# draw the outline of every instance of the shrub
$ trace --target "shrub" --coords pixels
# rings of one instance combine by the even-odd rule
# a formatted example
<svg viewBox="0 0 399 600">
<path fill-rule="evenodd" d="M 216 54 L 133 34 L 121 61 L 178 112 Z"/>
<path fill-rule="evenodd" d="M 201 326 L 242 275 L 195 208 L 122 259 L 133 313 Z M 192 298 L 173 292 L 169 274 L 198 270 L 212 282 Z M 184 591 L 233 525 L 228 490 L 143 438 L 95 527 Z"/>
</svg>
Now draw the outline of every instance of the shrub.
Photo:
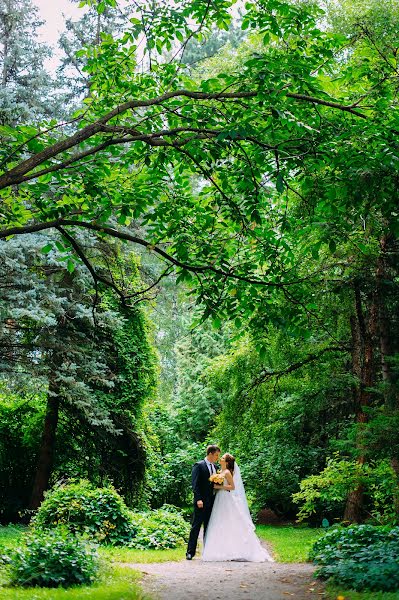
<svg viewBox="0 0 399 600">
<path fill-rule="evenodd" d="M 336 528 L 315 542 L 309 557 L 322 566 L 316 573 L 319 578 L 328 579 L 336 584 L 346 586 L 358 591 L 366 590 L 377 591 L 394 591 L 399 589 L 399 527 L 391 529 L 384 527 L 374 527 L 370 525 L 362 525 L 346 528 Z"/>
<path fill-rule="evenodd" d="M 300 520 L 306 519 L 314 515 L 337 514 L 341 515 L 349 493 L 362 485 L 366 491 L 370 505 L 370 513 L 377 522 L 393 526 L 399 523 L 395 500 L 399 492 L 396 475 L 388 461 L 371 462 L 362 465 L 358 461 L 340 460 L 336 457 L 328 460 L 326 468 L 319 474 L 310 476 L 302 480 L 300 484 L 300 491 L 292 495 L 294 502 L 301 506 L 298 515 Z"/>
<path fill-rule="evenodd" d="M 338 560 L 342 560 L 350 558 L 365 547 L 373 545 L 379 542 L 383 542 L 387 540 L 387 529 L 370 525 L 360 525 L 346 528 L 340 527 L 332 529 L 316 541 L 309 554 L 309 558 L 317 564 L 325 565 L 334 563 Z"/>
<path fill-rule="evenodd" d="M 322 579 L 329 579 L 330 582 L 359 591 L 367 590 L 374 591 L 392 592 L 399 589 L 399 563 L 398 558 L 392 559 L 385 557 L 383 563 L 379 560 L 373 562 L 373 553 L 365 549 L 362 553 L 363 556 L 362 561 L 372 561 L 357 563 L 358 555 L 355 560 L 342 561 L 334 565 L 330 565 L 323 567 L 317 572 L 317 576 Z"/>
<path fill-rule="evenodd" d="M 113 487 L 97 488 L 87 481 L 80 481 L 58 486 L 48 492 L 33 521 L 34 527 L 38 529 L 54 528 L 59 525 L 65 525 L 73 533 L 87 534 L 101 543 L 117 545 L 128 543 L 137 532 L 132 522 L 131 513 L 120 496 Z"/>
<path fill-rule="evenodd" d="M 27 539 L 24 545 L 13 550 L 8 557 L 10 581 L 13 585 L 50 587 L 78 585 L 92 583 L 97 573 L 99 563 L 97 553 L 94 547 L 88 545 L 64 528 L 57 528 L 46 533 L 34 534 Z"/>
<path fill-rule="evenodd" d="M 140 549 L 162 549 L 175 548 L 183 544 L 187 541 L 190 527 L 182 515 L 175 508 L 168 505 L 164 508 L 144 513 L 133 513 L 133 518 L 137 531 L 136 535 L 129 545 L 133 548 Z"/>
</svg>

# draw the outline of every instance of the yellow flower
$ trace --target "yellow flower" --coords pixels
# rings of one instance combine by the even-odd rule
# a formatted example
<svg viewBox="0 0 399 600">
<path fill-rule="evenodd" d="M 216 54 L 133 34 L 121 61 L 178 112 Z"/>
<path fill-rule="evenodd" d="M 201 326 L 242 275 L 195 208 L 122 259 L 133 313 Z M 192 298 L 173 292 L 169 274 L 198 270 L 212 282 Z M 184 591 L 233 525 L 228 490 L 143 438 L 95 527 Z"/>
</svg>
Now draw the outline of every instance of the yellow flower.
<svg viewBox="0 0 399 600">
<path fill-rule="evenodd" d="M 338 597 L 337 595 L 337 600 L 345 600 L 345 597 L 341 595 L 339 595 Z"/>
</svg>

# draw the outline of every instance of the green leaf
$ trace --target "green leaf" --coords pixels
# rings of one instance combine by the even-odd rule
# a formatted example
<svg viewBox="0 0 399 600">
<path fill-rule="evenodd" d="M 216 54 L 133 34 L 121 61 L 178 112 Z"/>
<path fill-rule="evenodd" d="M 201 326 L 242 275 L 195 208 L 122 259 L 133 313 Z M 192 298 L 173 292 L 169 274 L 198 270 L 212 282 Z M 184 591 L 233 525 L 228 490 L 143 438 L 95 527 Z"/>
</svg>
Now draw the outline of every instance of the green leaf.
<svg viewBox="0 0 399 600">
<path fill-rule="evenodd" d="M 67 269 L 69 273 L 72 273 L 75 269 L 75 264 L 73 260 L 69 258 L 67 262 Z"/>
<path fill-rule="evenodd" d="M 279 193 L 282 193 L 284 190 L 285 189 L 283 177 L 281 173 L 278 173 L 276 180 L 276 188 Z"/>
<path fill-rule="evenodd" d="M 41 252 L 44 254 L 48 254 L 53 248 L 53 244 L 51 243 L 47 243 L 41 250 Z"/>
</svg>

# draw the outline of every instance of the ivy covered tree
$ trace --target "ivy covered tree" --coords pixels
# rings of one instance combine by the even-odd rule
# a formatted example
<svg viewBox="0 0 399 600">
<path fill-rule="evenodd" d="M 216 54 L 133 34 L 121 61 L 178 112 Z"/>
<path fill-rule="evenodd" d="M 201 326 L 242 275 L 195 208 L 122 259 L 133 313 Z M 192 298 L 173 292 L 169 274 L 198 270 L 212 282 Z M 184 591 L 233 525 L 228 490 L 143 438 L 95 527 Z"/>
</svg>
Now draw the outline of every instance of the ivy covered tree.
<svg viewBox="0 0 399 600">
<path fill-rule="evenodd" d="M 29 240 L 29 253 L 26 247 L 27 240 L 16 239 L 10 244 L 3 244 L 1 250 L 2 285 L 0 294 L 1 314 L 1 365 L 2 381 L 25 394 L 31 389 L 46 399 L 41 441 L 37 440 L 37 466 L 34 478 L 30 507 L 37 508 L 52 476 L 55 461 L 58 466 L 58 473 L 62 472 L 62 460 L 55 456 L 58 447 L 62 458 L 63 452 L 57 442 L 57 432 L 64 415 L 68 415 L 76 430 L 87 430 L 92 446 L 89 454 L 95 451 L 98 477 L 109 476 L 132 498 L 144 473 L 144 452 L 138 427 L 138 417 L 143 404 L 154 392 L 156 365 L 149 341 L 144 315 L 138 307 L 127 315 L 106 303 L 106 299 L 100 302 L 85 265 L 75 268 L 72 263 L 63 261 L 65 248 L 59 238 L 54 248 L 48 237 L 38 234 Z M 127 286 L 133 291 L 141 283 L 134 257 L 126 257 L 123 272 Z M 117 279 L 120 274 L 117 267 L 117 250 L 113 261 L 108 247 L 108 265 L 113 266 L 113 276 Z M 101 262 L 101 251 L 98 247 L 91 250 L 97 262 Z M 64 440 L 65 447 L 71 446 L 72 440 Z"/>
</svg>

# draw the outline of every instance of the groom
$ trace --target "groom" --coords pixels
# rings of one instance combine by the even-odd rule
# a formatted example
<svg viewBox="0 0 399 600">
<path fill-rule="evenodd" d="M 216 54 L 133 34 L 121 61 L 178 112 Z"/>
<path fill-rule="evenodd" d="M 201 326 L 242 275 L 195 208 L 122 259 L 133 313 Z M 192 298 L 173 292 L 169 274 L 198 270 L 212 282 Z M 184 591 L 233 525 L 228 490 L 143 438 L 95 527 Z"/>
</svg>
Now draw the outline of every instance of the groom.
<svg viewBox="0 0 399 600">
<path fill-rule="evenodd" d="M 194 494 L 194 514 L 188 544 L 186 556 L 186 560 L 192 560 L 196 552 L 197 542 L 200 529 L 203 523 L 204 529 L 204 535 L 205 535 L 212 511 L 214 500 L 214 491 L 213 484 L 209 481 L 209 477 L 216 472 L 215 464 L 219 458 L 220 448 L 214 444 L 207 447 L 207 454 L 205 459 L 198 462 L 194 465 L 192 472 L 192 487 Z"/>
</svg>

